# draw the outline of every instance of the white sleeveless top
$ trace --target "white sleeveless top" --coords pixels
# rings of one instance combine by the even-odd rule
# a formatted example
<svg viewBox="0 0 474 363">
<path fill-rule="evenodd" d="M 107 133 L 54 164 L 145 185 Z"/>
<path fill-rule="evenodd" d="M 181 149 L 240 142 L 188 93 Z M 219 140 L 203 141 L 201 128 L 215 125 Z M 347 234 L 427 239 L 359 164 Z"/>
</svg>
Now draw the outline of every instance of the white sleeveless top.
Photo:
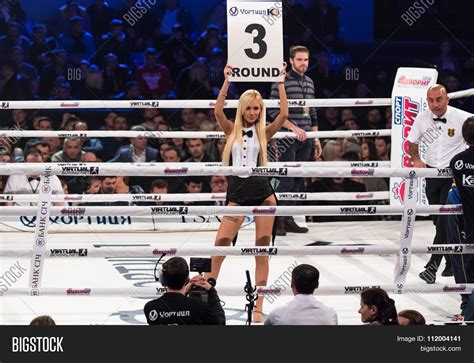
<svg viewBox="0 0 474 363">
<path fill-rule="evenodd" d="M 249 167 L 256 167 L 258 164 L 258 157 L 260 150 L 260 146 L 259 144 L 255 126 L 247 128 L 243 128 L 244 132 L 252 131 L 252 136 L 244 135 L 241 149 L 238 142 L 234 141 L 232 148 L 232 166 Z"/>
</svg>

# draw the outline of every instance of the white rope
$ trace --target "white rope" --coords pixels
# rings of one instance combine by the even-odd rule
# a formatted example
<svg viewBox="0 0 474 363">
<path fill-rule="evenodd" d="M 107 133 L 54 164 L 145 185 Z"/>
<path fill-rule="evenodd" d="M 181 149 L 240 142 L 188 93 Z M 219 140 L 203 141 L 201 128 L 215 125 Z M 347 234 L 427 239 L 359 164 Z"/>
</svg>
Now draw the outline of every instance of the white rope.
<svg viewBox="0 0 474 363">
<path fill-rule="evenodd" d="M 109 109 L 142 109 L 149 108 L 172 109 L 190 108 L 199 109 L 207 109 L 215 107 L 215 100 L 75 100 L 71 101 L 51 100 L 44 100 L 40 101 L 2 101 L 2 109 Z M 288 105 L 290 108 L 295 107 L 368 107 L 391 106 L 391 98 L 342 98 L 340 99 L 293 99 L 289 100 Z M 264 103 L 267 108 L 279 108 L 279 100 L 264 100 Z M 238 100 L 226 100 L 224 108 L 237 108 Z"/>
<path fill-rule="evenodd" d="M 47 248 L 43 257 L 50 258 L 102 258 L 106 257 L 115 258 L 158 258 L 162 255 L 187 257 L 196 256 L 324 256 L 335 256 L 348 257 L 360 255 L 399 255 L 399 247 L 375 246 L 360 246 L 356 245 L 346 246 L 307 246 L 301 247 L 293 246 L 271 247 L 189 247 L 182 248 L 178 247 L 129 247 L 125 249 L 121 247 L 80 248 L 64 245 Z M 474 254 L 474 244 L 445 244 L 443 245 L 423 245 L 412 247 L 411 254 L 417 255 L 430 254 Z M 17 258 L 31 257 L 32 250 L 28 248 L 0 249 L 0 257 Z"/>
<path fill-rule="evenodd" d="M 388 215 L 401 215 L 404 210 L 403 206 L 377 205 L 372 206 L 362 205 L 357 206 L 352 205 L 348 206 L 257 206 L 253 207 L 229 206 L 132 206 L 121 206 L 63 207 L 51 207 L 51 216 L 74 216 L 78 217 L 91 216 L 184 216 L 188 215 L 197 216 L 289 216 L 302 215 L 339 216 L 365 216 Z M 418 207 L 417 211 L 421 214 L 441 215 L 456 214 L 462 214 L 462 205 L 431 205 Z M 4 206 L 0 208 L 0 216 L 35 216 L 38 207 Z"/>
<path fill-rule="evenodd" d="M 63 138 L 76 137 L 87 137 L 91 138 L 108 137 L 115 137 L 128 138 L 143 137 L 161 139 L 179 138 L 184 139 L 194 138 L 211 139 L 225 138 L 224 132 L 188 131 L 131 131 L 50 131 L 28 130 L 0 130 L 0 137 L 24 138 L 57 137 Z M 335 138 L 358 137 L 368 137 L 391 136 L 391 129 L 383 130 L 359 130 L 355 131 L 351 130 L 329 131 L 307 132 L 308 138 Z M 291 132 L 278 132 L 273 137 L 274 139 L 289 138 L 296 138 L 295 134 Z"/>
<path fill-rule="evenodd" d="M 200 193 L 196 194 L 188 193 L 183 194 L 55 194 L 50 197 L 51 202 L 71 202 L 75 203 L 110 202 L 154 202 L 158 201 L 165 202 L 192 202 L 201 201 L 226 201 L 226 193 Z M 390 192 L 375 192 L 353 193 L 345 192 L 335 193 L 327 192 L 325 193 L 276 193 L 277 198 L 281 201 L 295 200 L 302 201 L 353 201 L 376 200 L 388 200 L 390 196 Z M 9 194 L 7 195 L 0 195 L 0 201 L 17 202 L 34 202 L 38 201 L 38 194 Z"/>
<path fill-rule="evenodd" d="M 77 297 L 81 296 L 104 297 L 147 297 L 152 298 L 160 296 L 164 294 L 166 290 L 158 283 L 156 288 L 150 287 L 135 288 L 125 287 L 78 287 L 74 288 L 68 287 L 62 287 L 40 288 L 37 296 L 62 296 Z M 444 293 L 471 294 L 474 288 L 474 284 L 452 284 L 448 285 L 436 284 L 415 284 L 406 287 L 402 292 L 407 294 L 420 293 Z M 378 287 L 388 291 L 392 291 L 393 285 L 360 285 L 358 286 L 321 286 L 316 291 L 317 296 L 332 296 L 359 295 L 365 288 Z M 255 292 L 260 296 L 293 296 L 292 290 L 288 288 L 284 289 L 271 287 L 257 287 Z M 242 287 L 217 287 L 218 296 L 239 297 L 246 296 Z M 26 296 L 30 295 L 29 289 L 23 288 L 10 288 L 2 297 L 11 297 Z"/>
<path fill-rule="evenodd" d="M 50 168 L 52 175 L 60 175 L 67 176 L 78 175 L 87 176 L 91 175 L 114 176 L 138 175 L 143 176 L 176 176 L 184 178 L 190 176 L 228 175 L 241 176 L 301 177 L 350 177 L 354 178 L 377 177 L 387 178 L 392 177 L 411 177 L 452 178 L 451 170 L 447 168 L 442 169 L 422 168 L 339 168 L 329 167 L 325 168 L 315 167 L 276 168 L 272 167 L 229 167 L 219 166 L 205 167 L 199 165 L 171 167 L 164 163 L 6 163 L 0 165 L 0 175 L 42 175 L 46 174 L 46 168 Z"/>
<path fill-rule="evenodd" d="M 109 100 L 75 100 L 71 101 L 51 100 L 43 100 L 41 101 L 2 101 L 1 105 L 3 109 L 105 109 L 139 109 L 150 108 L 173 109 L 189 108 L 202 109 L 215 108 L 215 100 Z M 292 99 L 287 101 L 290 108 L 295 107 L 369 107 L 390 106 L 392 101 L 391 98 L 335 98 L 331 99 Z M 474 95 L 474 88 L 448 94 L 451 99 L 455 99 Z M 264 103 L 267 108 L 279 108 L 279 100 L 264 100 Z M 224 107 L 229 108 L 236 108 L 239 100 L 227 100 Z"/>
</svg>

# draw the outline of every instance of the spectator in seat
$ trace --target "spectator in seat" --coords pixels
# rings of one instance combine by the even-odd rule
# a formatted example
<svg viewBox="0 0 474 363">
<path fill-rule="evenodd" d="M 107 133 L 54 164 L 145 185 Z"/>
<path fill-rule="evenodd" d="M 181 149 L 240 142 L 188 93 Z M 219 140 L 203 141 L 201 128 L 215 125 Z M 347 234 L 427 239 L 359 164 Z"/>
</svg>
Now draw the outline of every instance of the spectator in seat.
<svg viewBox="0 0 474 363">
<path fill-rule="evenodd" d="M 102 140 L 103 150 L 101 155 L 101 159 L 105 161 L 111 160 L 116 154 L 118 150 L 121 146 L 126 146 L 129 140 L 125 138 L 121 137 L 116 137 L 112 138 L 103 138 Z M 125 131 L 129 129 L 128 122 L 127 118 L 121 114 L 117 114 L 114 118 L 112 122 L 112 126 L 114 131 Z M 108 115 L 107 119 L 110 117 Z"/>
<path fill-rule="evenodd" d="M 153 194 L 168 194 L 168 184 L 165 180 L 161 179 L 155 179 L 151 184 L 150 193 Z M 150 205 L 165 205 L 168 203 L 158 200 L 156 200 L 152 202 L 151 201 Z"/>
<path fill-rule="evenodd" d="M 3 78 L 5 80 L 0 90 L 1 99 L 4 100 L 18 101 L 21 100 L 31 100 L 33 95 L 32 94 L 32 90 L 31 81 L 22 76 L 18 71 L 16 63 L 12 61 L 9 61 L 0 65 L 0 74 Z"/>
<path fill-rule="evenodd" d="M 82 149 L 85 152 L 91 152 L 97 155 L 101 153 L 103 149 L 103 146 L 100 139 L 98 138 L 81 137 Z M 88 131 L 88 127 L 87 123 L 79 120 L 73 124 L 73 131 Z"/>
<path fill-rule="evenodd" d="M 60 47 L 64 49 L 70 54 L 75 54 L 80 55 L 80 59 L 90 59 L 95 56 L 96 48 L 95 42 L 93 36 L 89 32 L 85 31 L 85 24 L 84 19 L 80 16 L 73 16 L 70 21 L 70 30 L 61 34 L 58 40 Z"/>
<path fill-rule="evenodd" d="M 314 266 L 306 264 L 302 264 L 295 267 L 292 271 L 291 286 L 294 297 L 290 302 L 273 310 L 265 321 L 265 325 L 338 325 L 337 313 L 334 309 L 325 305 L 314 297 L 314 292 L 319 286 L 319 270 Z"/>
<path fill-rule="evenodd" d="M 136 70 L 135 75 L 135 80 L 139 83 L 140 92 L 145 98 L 154 99 L 166 99 L 172 89 L 172 82 L 171 77 L 167 68 L 157 62 L 158 54 L 157 50 L 153 48 L 148 48 L 145 52 L 145 63 Z"/>
<path fill-rule="evenodd" d="M 170 72 L 172 79 L 177 79 L 178 75 L 180 71 L 191 65 L 195 58 L 196 57 L 193 51 L 193 43 L 186 30 L 184 26 L 180 24 L 175 24 L 172 30 L 172 34 L 168 40 L 163 45 L 160 57 L 168 68 Z"/>
<path fill-rule="evenodd" d="M 125 89 L 130 77 L 131 73 L 127 65 L 119 63 L 117 56 L 113 53 L 110 53 L 105 56 L 104 65 L 103 78 L 104 76 L 104 94 L 106 98 L 111 98 L 121 92 Z"/>
<path fill-rule="evenodd" d="M 12 52 L 12 48 L 15 46 L 20 46 L 25 51 L 26 58 L 28 58 L 30 53 L 30 40 L 26 37 L 21 34 L 21 26 L 15 21 L 10 21 L 7 26 L 6 34 L 0 37 L 0 63 L 7 61 Z"/>
<path fill-rule="evenodd" d="M 157 160 L 158 150 L 148 146 L 148 138 L 144 136 L 139 136 L 131 139 L 131 144 L 120 148 L 114 158 L 109 161 L 111 162 L 134 163 L 154 162 Z M 151 177 L 131 176 L 130 175 L 128 185 L 132 186 L 139 185 L 144 190 L 149 190 L 151 185 L 152 179 Z M 145 128 L 141 126 L 133 126 L 130 131 L 146 132 Z"/>
<path fill-rule="evenodd" d="M 72 162 L 79 162 L 83 161 L 83 158 L 85 154 L 81 147 L 81 139 L 77 137 L 69 137 L 71 138 L 66 138 L 63 146 L 63 150 L 56 153 L 52 156 L 51 160 L 53 163 Z"/>
<path fill-rule="evenodd" d="M 108 31 L 108 26 L 114 17 L 115 13 L 114 9 L 110 7 L 107 1 L 101 0 L 94 0 L 91 5 L 87 8 L 87 12 L 90 22 L 90 26 L 92 35 L 97 38 Z"/>
<path fill-rule="evenodd" d="M 165 0 L 164 5 L 159 7 L 157 7 L 157 11 L 154 11 L 155 19 L 158 19 L 158 23 L 160 24 L 160 33 L 166 36 L 171 36 L 173 27 L 176 24 L 180 24 L 185 27 L 187 33 L 192 34 L 195 29 L 195 21 L 190 11 L 184 7 L 180 5 L 178 0 Z"/>
<path fill-rule="evenodd" d="M 376 137 L 375 140 L 375 145 L 377 152 L 378 159 L 384 161 L 390 161 L 390 151 L 391 145 L 390 138 L 388 137 Z"/>
</svg>

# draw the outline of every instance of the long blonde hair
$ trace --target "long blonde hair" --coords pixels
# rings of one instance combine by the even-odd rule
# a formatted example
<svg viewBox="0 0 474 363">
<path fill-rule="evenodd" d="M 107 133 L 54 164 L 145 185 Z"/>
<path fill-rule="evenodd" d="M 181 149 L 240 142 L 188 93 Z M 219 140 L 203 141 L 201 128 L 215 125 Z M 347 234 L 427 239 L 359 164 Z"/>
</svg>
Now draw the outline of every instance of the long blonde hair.
<svg viewBox="0 0 474 363">
<path fill-rule="evenodd" d="M 242 139 L 243 119 L 243 113 L 251 101 L 257 100 L 260 106 L 260 113 L 258 121 L 256 123 L 256 132 L 258 139 L 260 150 L 258 162 L 259 166 L 266 166 L 267 162 L 267 152 L 266 123 L 266 112 L 264 103 L 261 94 L 256 90 L 251 89 L 243 93 L 240 98 L 238 104 L 233 130 L 227 140 L 222 157 L 222 165 L 228 166 L 230 162 L 230 156 L 234 141 L 237 141 L 242 150 L 243 138 Z"/>
</svg>

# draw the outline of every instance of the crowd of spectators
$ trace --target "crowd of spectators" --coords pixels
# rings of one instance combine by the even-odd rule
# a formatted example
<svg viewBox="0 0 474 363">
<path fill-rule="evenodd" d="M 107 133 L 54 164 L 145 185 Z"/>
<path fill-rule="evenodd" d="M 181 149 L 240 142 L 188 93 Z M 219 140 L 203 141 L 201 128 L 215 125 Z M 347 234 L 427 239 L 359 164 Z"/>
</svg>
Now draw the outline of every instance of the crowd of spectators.
<svg viewBox="0 0 474 363">
<path fill-rule="evenodd" d="M 197 19 L 176 0 L 166 0 L 163 4 L 151 7 L 138 19 L 132 15 L 136 1 L 124 0 L 121 8 L 112 8 L 106 1 L 96 0 L 87 8 L 78 1 L 67 0 L 46 24 L 27 19 L 20 2 L 0 1 L 0 99 L 5 102 L 16 100 L 67 100 L 215 99 L 222 83 L 227 51 L 225 2 L 218 4 L 201 19 Z M 347 79 L 347 70 L 355 67 L 356 54 L 347 56 L 349 44 L 344 44 L 339 35 L 339 8 L 326 0 L 313 0 L 306 7 L 298 2 L 285 5 L 285 48 L 295 44 L 306 45 L 311 51 L 309 75 L 314 81 L 318 98 L 356 97 L 389 97 L 395 69 L 380 65 L 360 77 Z M 35 139 L 2 137 L 0 147 L 0 162 L 21 162 L 30 148 L 38 149 L 43 162 L 220 162 L 225 139 L 154 139 L 142 137 L 130 139 L 118 137 L 96 139 L 87 137 L 63 139 L 48 137 Z M 193 109 L 167 110 L 156 108 L 125 110 L 65 110 L 1 110 L 1 128 L 23 130 L 59 130 L 210 131 L 219 131 L 212 109 Z M 62 177 L 63 191 L 71 193 L 123 193 L 152 192 L 183 193 L 193 191 L 209 192 L 217 188 L 215 178 L 198 179 L 130 177 L 92 178 Z M 341 108 L 327 107 L 318 110 L 320 131 L 371 129 L 386 129 L 391 127 L 391 107 Z M 390 138 L 352 138 L 323 140 L 323 156 L 318 161 L 390 161 Z M 441 80 L 450 92 L 470 85 L 461 81 L 460 76 L 472 67 L 473 59 L 462 59 L 452 54 L 450 41 L 444 40 L 439 43 L 439 56 L 431 60 L 441 72 Z M 346 179 L 306 179 L 306 192 L 367 192 L 388 190 L 387 179 Z M 267 98 L 271 89 L 271 83 L 253 85 Z M 233 84 L 227 98 L 238 98 L 241 91 L 239 84 Z M 6 185 L 6 177 L 0 177 L 0 193 Z M 453 106 L 466 107 L 470 105 L 455 101 Z M 113 187 L 103 185 L 112 178 Z"/>
</svg>

